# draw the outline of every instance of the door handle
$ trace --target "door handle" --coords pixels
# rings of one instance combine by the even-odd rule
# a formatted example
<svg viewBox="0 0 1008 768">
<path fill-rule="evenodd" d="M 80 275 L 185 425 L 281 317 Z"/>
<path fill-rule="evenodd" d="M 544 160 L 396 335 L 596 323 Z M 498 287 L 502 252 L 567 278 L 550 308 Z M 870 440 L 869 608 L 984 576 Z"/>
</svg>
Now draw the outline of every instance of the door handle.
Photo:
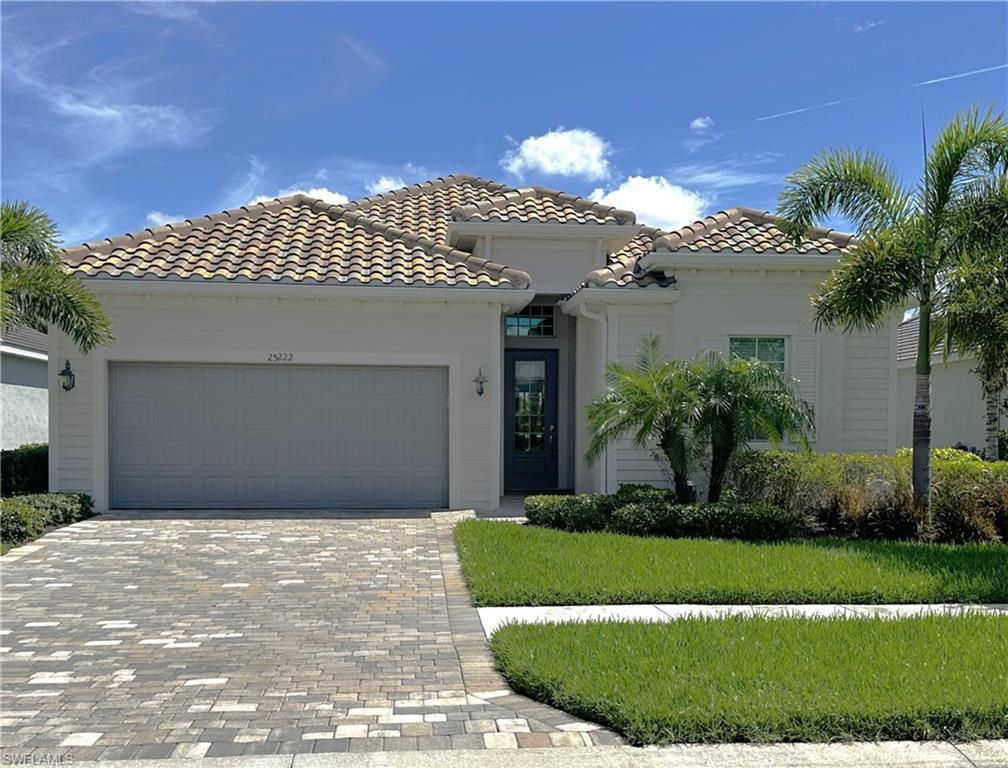
<svg viewBox="0 0 1008 768">
<path fill-rule="evenodd" d="M 557 448 L 555 442 L 555 426 L 551 424 L 549 428 L 548 443 L 552 457 L 556 457 L 558 454 Z"/>
</svg>

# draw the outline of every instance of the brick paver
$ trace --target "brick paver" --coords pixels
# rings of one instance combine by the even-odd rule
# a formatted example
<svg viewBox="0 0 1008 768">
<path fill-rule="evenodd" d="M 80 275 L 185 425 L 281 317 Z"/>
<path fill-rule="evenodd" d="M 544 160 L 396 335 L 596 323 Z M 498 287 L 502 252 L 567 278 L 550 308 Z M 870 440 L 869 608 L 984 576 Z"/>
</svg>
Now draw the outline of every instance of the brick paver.
<svg viewBox="0 0 1008 768">
<path fill-rule="evenodd" d="M 70 755 L 75 759 L 195 757 L 409 749 L 514 748 L 612 743 L 614 735 L 510 692 L 494 668 L 478 617 L 465 591 L 450 532 L 459 512 L 428 517 L 351 519 L 332 514 L 212 516 L 138 513 L 105 515 L 64 528 L 3 557 L 3 608 L 0 626 L 3 746 L 5 753 L 39 759 Z"/>
</svg>

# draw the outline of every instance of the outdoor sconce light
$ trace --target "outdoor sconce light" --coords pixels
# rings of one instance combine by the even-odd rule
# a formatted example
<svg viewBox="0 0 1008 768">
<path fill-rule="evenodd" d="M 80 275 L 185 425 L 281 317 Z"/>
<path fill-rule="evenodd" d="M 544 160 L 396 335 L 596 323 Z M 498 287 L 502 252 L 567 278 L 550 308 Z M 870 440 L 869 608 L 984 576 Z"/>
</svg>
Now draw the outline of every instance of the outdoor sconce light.
<svg viewBox="0 0 1008 768">
<path fill-rule="evenodd" d="M 481 397 L 484 393 L 484 386 L 488 380 L 482 371 L 481 367 L 477 376 L 472 380 L 477 386 L 477 395 Z"/>
<path fill-rule="evenodd" d="M 70 366 L 69 360 L 66 360 L 64 367 L 59 373 L 58 376 L 63 380 L 62 387 L 67 392 L 73 389 L 75 385 L 75 375 Z"/>
</svg>

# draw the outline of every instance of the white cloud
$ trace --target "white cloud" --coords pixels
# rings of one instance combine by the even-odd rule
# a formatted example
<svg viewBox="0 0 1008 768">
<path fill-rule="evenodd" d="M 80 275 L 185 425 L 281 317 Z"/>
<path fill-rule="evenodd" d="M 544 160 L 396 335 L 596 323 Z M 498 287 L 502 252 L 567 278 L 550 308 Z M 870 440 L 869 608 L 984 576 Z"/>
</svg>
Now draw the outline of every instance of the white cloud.
<svg viewBox="0 0 1008 768">
<path fill-rule="evenodd" d="M 351 53 L 369 69 L 375 72 L 380 72 L 387 69 L 387 64 L 383 59 L 358 41 L 346 35 L 342 35 L 341 39 L 343 43 Z"/>
<path fill-rule="evenodd" d="M 379 178 L 367 184 L 366 188 L 368 195 L 374 195 L 403 187 L 407 185 L 401 177 L 384 175 Z"/>
<path fill-rule="evenodd" d="M 699 193 L 672 183 L 662 176 L 630 176 L 616 187 L 608 191 L 598 188 L 591 193 L 590 197 L 604 204 L 633 211 L 637 214 L 638 222 L 664 229 L 675 229 L 700 218 L 710 200 Z"/>
<path fill-rule="evenodd" d="M 541 135 L 526 138 L 515 148 L 506 152 L 500 163 L 503 169 L 521 178 L 528 171 L 547 175 L 584 178 L 590 180 L 602 180 L 608 178 L 610 174 L 608 159 L 612 151 L 611 146 L 601 137 L 588 129 L 574 129 L 566 130 L 561 127 Z"/>
<path fill-rule="evenodd" d="M 717 163 L 684 165 L 669 170 L 669 175 L 679 183 L 703 189 L 718 190 L 732 189 L 740 187 L 781 182 L 782 174 L 763 171 L 753 170 L 750 166 L 770 161 L 756 158 L 750 160 L 727 159 Z"/>
<path fill-rule="evenodd" d="M 149 225 L 155 227 L 170 223 L 183 221 L 187 218 L 180 214 L 169 214 L 157 210 L 153 210 L 147 213 L 146 220 Z"/>
<path fill-rule="evenodd" d="M 199 27 L 210 27 L 209 23 L 203 18 L 196 4 L 191 2 L 171 2 L 167 0 L 159 0 L 151 2 L 125 2 L 122 7 L 133 13 L 152 17 L 166 21 L 183 23 Z"/>
<path fill-rule="evenodd" d="M 255 196 L 265 177 L 266 167 L 254 154 L 247 158 L 247 167 L 244 173 L 232 182 L 220 201 L 220 207 L 226 209 L 235 208 L 247 204 Z"/>
<path fill-rule="evenodd" d="M 714 126 L 714 120 L 709 116 L 699 116 L 690 121 L 690 130 L 696 132 L 703 132 L 708 130 Z"/>
<path fill-rule="evenodd" d="M 885 20 L 879 20 L 875 21 L 869 21 L 857 23 L 854 24 L 854 30 L 858 33 L 865 32 L 882 25 L 885 24 Z"/>
<path fill-rule="evenodd" d="M 149 91 L 150 79 L 141 80 L 124 72 L 133 64 L 101 65 L 84 72 L 75 82 L 61 82 L 48 72 L 46 66 L 49 59 L 74 42 L 73 38 L 62 38 L 43 46 L 36 46 L 25 40 L 24 36 L 10 35 L 18 42 L 5 44 L 3 60 L 6 82 L 37 99 L 48 108 L 50 119 L 39 128 L 58 132 L 64 147 L 75 165 L 92 165 L 129 151 L 153 147 L 187 147 L 201 142 L 212 128 L 214 120 L 211 111 L 191 111 L 177 105 L 162 103 L 145 103 L 137 99 L 137 92 L 145 85 Z"/>
<path fill-rule="evenodd" d="M 315 198 L 334 205 L 343 205 L 349 202 L 349 198 L 347 196 L 324 187 L 306 189 L 295 187 L 288 187 L 272 195 L 258 195 L 249 200 L 245 205 L 251 205 L 262 202 L 267 202 L 276 198 L 299 194 Z"/>
</svg>

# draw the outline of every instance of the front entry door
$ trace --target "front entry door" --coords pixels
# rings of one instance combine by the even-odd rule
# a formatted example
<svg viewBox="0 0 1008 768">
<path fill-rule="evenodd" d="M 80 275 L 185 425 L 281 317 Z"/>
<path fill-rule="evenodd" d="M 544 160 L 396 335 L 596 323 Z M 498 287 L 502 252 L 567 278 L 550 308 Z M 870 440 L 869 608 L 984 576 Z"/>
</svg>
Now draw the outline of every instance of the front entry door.
<svg viewBox="0 0 1008 768">
<path fill-rule="evenodd" d="M 557 419 L 557 350 L 528 350 L 512 349 L 505 351 L 505 396 L 505 486 L 507 491 L 527 491 L 556 489 L 558 480 Z"/>
</svg>

